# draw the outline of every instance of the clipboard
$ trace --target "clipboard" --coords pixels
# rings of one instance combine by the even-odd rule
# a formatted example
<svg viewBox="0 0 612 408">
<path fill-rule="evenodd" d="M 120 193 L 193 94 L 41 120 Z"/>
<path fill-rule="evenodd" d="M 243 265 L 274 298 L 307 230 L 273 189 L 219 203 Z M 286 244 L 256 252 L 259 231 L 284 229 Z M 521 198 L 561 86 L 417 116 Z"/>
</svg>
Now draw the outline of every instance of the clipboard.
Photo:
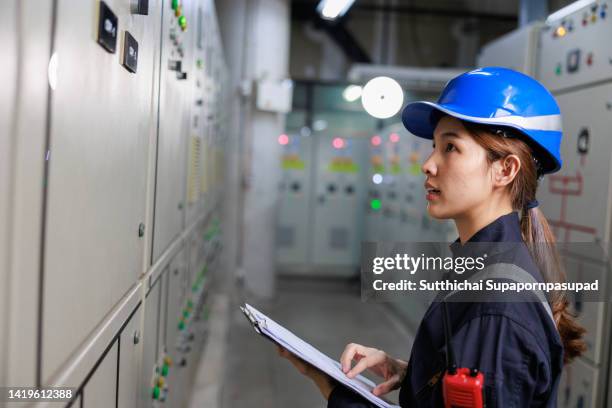
<svg viewBox="0 0 612 408">
<path fill-rule="evenodd" d="M 376 406 L 382 408 L 400 408 L 399 405 L 395 405 L 373 394 L 372 389 L 377 385 L 362 375 L 359 375 L 352 379 L 347 377 L 345 373 L 341 370 L 341 366 L 339 362 L 332 359 L 282 326 L 248 304 L 239 307 L 256 332 L 276 344 L 284 348 L 293 354 L 322 371 L 349 389 L 362 396 Z"/>
</svg>

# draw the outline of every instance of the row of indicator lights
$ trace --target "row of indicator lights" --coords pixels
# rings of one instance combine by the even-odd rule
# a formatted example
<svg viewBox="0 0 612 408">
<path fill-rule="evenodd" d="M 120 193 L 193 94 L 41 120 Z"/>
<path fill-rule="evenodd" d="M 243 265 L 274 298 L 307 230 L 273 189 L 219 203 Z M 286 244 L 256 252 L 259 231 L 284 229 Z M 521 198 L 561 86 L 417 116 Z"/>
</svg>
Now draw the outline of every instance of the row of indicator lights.
<svg viewBox="0 0 612 408">
<path fill-rule="evenodd" d="M 171 6 L 172 8 L 175 12 L 175 16 L 178 20 L 178 23 L 181 28 L 182 31 L 185 31 L 187 28 L 187 22 L 186 18 L 182 13 L 182 6 L 180 0 L 171 0 Z"/>
<path fill-rule="evenodd" d="M 376 135 L 372 136 L 370 141 L 373 146 L 380 146 L 382 143 L 382 139 L 379 135 Z M 389 141 L 393 143 L 395 143 L 399 142 L 400 138 L 399 134 L 395 133 L 391 133 L 389 136 Z"/>
<path fill-rule="evenodd" d="M 567 20 L 569 21 L 564 20 L 561 23 L 553 33 L 554 38 L 566 36 L 565 35 L 569 32 L 573 31 L 573 20 Z M 588 26 L 589 22 L 594 23 L 597 21 L 597 13 L 598 5 L 594 4 L 591 8 L 592 13 L 589 18 L 588 12 L 583 13 L 582 24 L 584 26 Z M 599 16 L 601 19 L 605 19 L 607 15 L 607 4 L 603 4 L 599 9 Z"/>
<path fill-rule="evenodd" d="M 332 139 L 332 146 L 336 149 L 341 149 L 346 147 L 346 142 L 342 137 L 337 137 Z M 286 134 L 281 134 L 277 140 L 279 144 L 285 146 L 290 143 L 290 137 Z M 374 146 L 379 146 L 382 142 L 382 138 L 378 135 L 376 135 L 371 138 L 371 144 Z M 390 142 L 395 143 L 399 142 L 400 138 L 399 134 L 395 133 L 390 133 L 389 138 Z"/>
<path fill-rule="evenodd" d="M 336 137 L 332 139 L 332 146 L 336 149 L 341 149 L 347 146 L 345 139 L 340 137 Z M 278 138 L 277 140 L 279 144 L 285 146 L 289 144 L 290 140 L 289 136 L 286 134 L 281 134 Z"/>
<path fill-rule="evenodd" d="M 169 368 L 172 364 L 172 359 L 168 356 L 166 356 L 163 361 L 162 369 L 156 368 L 156 370 L 159 374 L 155 381 L 154 386 L 152 391 L 152 395 L 153 399 L 158 400 L 165 400 L 165 395 L 167 392 L 166 376 L 167 377 L 169 373 Z"/>
</svg>

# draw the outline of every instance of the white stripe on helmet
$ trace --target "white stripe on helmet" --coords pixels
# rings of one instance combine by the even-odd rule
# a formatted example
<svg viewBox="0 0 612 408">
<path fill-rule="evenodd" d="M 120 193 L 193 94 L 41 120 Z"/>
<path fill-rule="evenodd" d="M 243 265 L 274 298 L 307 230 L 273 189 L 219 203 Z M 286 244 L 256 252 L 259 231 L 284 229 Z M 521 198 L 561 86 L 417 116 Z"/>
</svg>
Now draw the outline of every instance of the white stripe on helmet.
<svg viewBox="0 0 612 408">
<path fill-rule="evenodd" d="M 560 114 L 546 115 L 525 117 L 523 116 L 514 115 L 492 118 L 485 118 L 466 115 L 455 112 L 433 103 L 429 102 L 423 102 L 452 116 L 465 120 L 479 123 L 504 126 L 512 126 L 527 130 L 557 131 L 562 132 L 562 123 Z"/>
</svg>

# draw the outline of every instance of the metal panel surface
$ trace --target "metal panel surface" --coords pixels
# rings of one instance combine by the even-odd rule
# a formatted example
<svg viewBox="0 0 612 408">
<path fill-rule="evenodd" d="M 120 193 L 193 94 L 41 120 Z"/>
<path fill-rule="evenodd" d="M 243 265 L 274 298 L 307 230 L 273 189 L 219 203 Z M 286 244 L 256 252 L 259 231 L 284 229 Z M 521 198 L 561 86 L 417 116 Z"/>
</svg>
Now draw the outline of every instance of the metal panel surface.
<svg viewBox="0 0 612 408">
<path fill-rule="evenodd" d="M 116 402 L 117 380 L 118 343 L 115 343 L 108 352 L 87 383 L 82 393 L 83 405 L 84 408 L 106 408 L 115 406 Z"/>
<path fill-rule="evenodd" d="M 145 220 L 146 179 L 149 133 L 155 128 L 150 117 L 154 101 L 151 85 L 153 76 L 159 26 L 155 20 L 157 2 L 150 1 L 151 12 L 149 16 L 132 16 L 129 2 L 116 0 L 106 2 L 118 17 L 119 45 L 125 29 L 140 43 L 138 71 L 133 74 L 121 66 L 118 54 L 109 53 L 95 42 L 99 2 L 57 1 L 53 55 L 56 65 L 57 82 L 52 88 L 49 150 L 46 155 L 48 163 L 48 183 L 44 264 L 43 353 L 43 378 L 49 378 L 106 313 L 136 281 L 141 272 L 143 241 L 139 234 L 139 224 Z M 65 338 L 66 331 L 73 335 Z"/>
<path fill-rule="evenodd" d="M 558 402 L 558 406 L 563 408 L 592 407 L 598 407 L 603 406 L 601 399 L 598 403 L 597 392 L 597 383 L 599 374 L 599 370 L 595 369 L 581 360 L 577 360 L 566 366 L 565 365 L 559 387 Z"/>
<path fill-rule="evenodd" d="M 142 316 L 140 305 L 125 326 L 122 331 L 119 338 L 119 375 L 118 401 L 117 408 L 130 408 L 137 407 L 138 399 L 138 387 L 140 383 L 140 373 L 139 369 L 141 361 L 142 349 L 142 334 L 140 331 L 140 327 Z"/>
<path fill-rule="evenodd" d="M 158 337 L 159 329 L 159 317 L 161 304 L 162 278 L 167 272 L 167 267 L 161 274 L 159 279 L 155 282 L 148 294 L 144 303 L 144 326 L 141 340 L 143 349 L 142 354 L 140 381 L 138 388 L 138 395 L 141 406 L 148 406 L 152 400 L 151 392 L 155 375 L 155 368 L 159 358 L 158 347 L 159 341 Z"/>
<path fill-rule="evenodd" d="M 567 242 L 594 242 L 609 243 L 611 218 L 610 188 L 612 165 L 612 140 L 609 136 L 609 129 L 612 118 L 612 108 L 610 104 L 612 92 L 612 84 L 586 89 L 556 96 L 562 113 L 564 134 L 561 150 L 564 164 L 562 169 L 557 173 L 544 177 L 538 190 L 538 197 L 542 204 L 542 208 L 558 239 Z"/>
<path fill-rule="evenodd" d="M 578 321 L 586 330 L 584 337 L 587 349 L 583 357 L 587 359 L 592 363 L 599 366 L 605 363 L 605 349 L 609 336 L 609 326 L 607 326 L 605 318 L 608 305 L 606 302 L 602 302 L 582 301 L 581 296 L 576 296 L 573 292 L 570 296 L 572 311 L 576 316 Z M 583 258 L 579 258 L 565 257 L 564 265 L 567 271 L 569 281 L 580 282 L 591 282 L 598 280 L 601 287 L 605 287 L 609 280 L 608 276 L 609 272 L 605 264 L 591 262 L 587 259 Z"/>
<path fill-rule="evenodd" d="M 11 154 L 12 166 L 11 172 L 3 175 L 11 177 L 11 194 L 1 199 L 10 201 L 9 224 L 3 224 L 3 231 L 10 232 L 9 254 L 2 260 L 10 262 L 7 270 L 11 278 L 3 280 L 9 296 L 3 299 L 10 302 L 6 310 L 7 316 L 6 343 L 6 380 L 7 384 L 35 385 L 38 380 L 38 309 L 37 296 L 39 287 L 43 188 L 45 162 L 40 158 L 45 157 L 47 125 L 47 99 L 49 86 L 47 69 L 40 69 L 48 66 L 50 53 L 49 35 L 52 25 L 53 4 L 49 2 L 41 3 L 37 1 L 24 0 L 13 3 L 18 7 L 18 13 L 10 13 L 10 7 L 2 12 L 3 16 L 11 20 L 3 29 L 18 28 L 19 60 L 12 60 L 21 64 L 17 67 L 7 62 L 3 69 L 19 69 L 15 84 L 17 97 L 13 101 L 15 125 L 11 132 L 0 137 L 10 136 L 12 140 Z M 3 51 L 10 52 L 16 44 L 10 45 L 10 39 Z M 6 81 L 11 81 L 9 72 Z"/>
<path fill-rule="evenodd" d="M 531 76 L 535 76 L 537 67 L 537 49 L 539 34 L 544 25 L 540 22 L 535 22 L 517 29 L 487 44 L 481 50 L 477 62 L 477 66 L 481 67 L 488 66 L 502 66 L 519 71 Z"/>
<path fill-rule="evenodd" d="M 0 229 L 0 282 L 8 282 L 9 275 L 9 245 L 10 233 L 9 222 L 10 216 L 9 212 L 11 195 L 10 190 L 12 170 L 12 147 L 14 143 L 12 139 L 15 122 L 15 107 L 14 100 L 16 96 L 17 80 L 17 18 L 17 6 L 15 1 L 8 1 L 3 4 L 3 11 L 0 17 L 0 42 L 4 45 L 0 50 L 0 59 L 7 62 L 0 65 L 0 76 L 5 79 L 6 88 L 0 95 L 0 225 L 6 226 Z M 5 350 L 8 343 L 7 332 L 9 301 L 8 285 L 2 285 L 0 291 L 0 384 L 6 384 Z"/>
<path fill-rule="evenodd" d="M 277 231 L 277 262 L 282 265 L 293 264 L 308 264 L 311 226 L 312 206 L 311 194 L 313 163 L 311 159 L 311 152 L 313 145 L 313 138 L 302 136 L 298 134 L 287 134 L 285 139 L 280 140 L 284 145 L 281 160 L 281 170 L 280 197 Z"/>
<path fill-rule="evenodd" d="M 168 295 L 166 329 L 166 351 L 171 358 L 176 361 L 178 356 L 177 348 L 176 348 L 179 329 L 178 330 L 179 319 L 181 315 L 181 308 L 187 291 L 186 272 L 184 256 L 184 251 L 180 251 L 175 257 L 170 264 L 168 272 Z"/>
</svg>

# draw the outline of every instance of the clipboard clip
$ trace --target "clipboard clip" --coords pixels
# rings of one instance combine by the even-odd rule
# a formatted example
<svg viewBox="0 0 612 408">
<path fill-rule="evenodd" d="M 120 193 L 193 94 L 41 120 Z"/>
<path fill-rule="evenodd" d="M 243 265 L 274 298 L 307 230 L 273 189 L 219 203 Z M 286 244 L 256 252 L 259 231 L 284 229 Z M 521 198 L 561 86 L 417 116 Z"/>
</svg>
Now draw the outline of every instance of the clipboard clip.
<svg viewBox="0 0 612 408">
<path fill-rule="evenodd" d="M 240 306 L 240 308 L 252 325 L 255 331 L 260 334 L 263 334 L 261 330 L 262 328 L 266 328 L 266 325 L 265 320 L 261 320 L 256 317 L 246 306 Z"/>
</svg>

